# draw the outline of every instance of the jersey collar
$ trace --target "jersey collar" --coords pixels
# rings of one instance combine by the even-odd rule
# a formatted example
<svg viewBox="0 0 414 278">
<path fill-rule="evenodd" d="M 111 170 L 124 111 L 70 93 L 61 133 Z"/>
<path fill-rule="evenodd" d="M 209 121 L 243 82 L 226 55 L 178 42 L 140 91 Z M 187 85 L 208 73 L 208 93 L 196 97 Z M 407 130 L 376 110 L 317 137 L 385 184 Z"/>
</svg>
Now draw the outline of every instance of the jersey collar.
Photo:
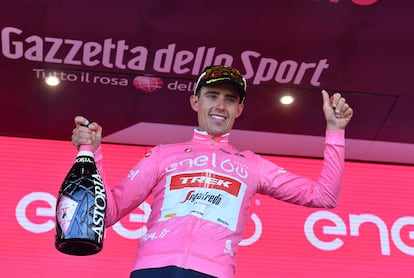
<svg viewBox="0 0 414 278">
<path fill-rule="evenodd" d="M 194 129 L 193 139 L 198 141 L 202 141 L 209 142 L 212 144 L 219 143 L 229 143 L 229 137 L 230 133 L 227 133 L 223 135 L 219 136 L 213 136 L 208 133 L 205 131 L 201 131 L 197 129 Z"/>
</svg>

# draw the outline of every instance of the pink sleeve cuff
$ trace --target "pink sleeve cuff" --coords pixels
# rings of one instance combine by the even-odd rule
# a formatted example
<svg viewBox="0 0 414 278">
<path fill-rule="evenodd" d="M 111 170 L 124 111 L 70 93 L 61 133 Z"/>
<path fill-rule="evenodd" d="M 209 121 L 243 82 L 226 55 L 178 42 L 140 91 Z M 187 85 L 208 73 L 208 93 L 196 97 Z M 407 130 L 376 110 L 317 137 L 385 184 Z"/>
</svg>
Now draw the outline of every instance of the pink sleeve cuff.
<svg viewBox="0 0 414 278">
<path fill-rule="evenodd" d="M 99 147 L 95 150 L 94 155 L 94 159 L 96 163 L 101 161 L 103 157 L 102 152 L 101 145 L 99 145 Z"/>
<path fill-rule="evenodd" d="M 343 129 L 339 129 L 341 130 L 326 130 L 326 134 L 325 141 L 326 144 L 340 145 L 344 146 L 345 144 L 345 130 Z"/>
</svg>

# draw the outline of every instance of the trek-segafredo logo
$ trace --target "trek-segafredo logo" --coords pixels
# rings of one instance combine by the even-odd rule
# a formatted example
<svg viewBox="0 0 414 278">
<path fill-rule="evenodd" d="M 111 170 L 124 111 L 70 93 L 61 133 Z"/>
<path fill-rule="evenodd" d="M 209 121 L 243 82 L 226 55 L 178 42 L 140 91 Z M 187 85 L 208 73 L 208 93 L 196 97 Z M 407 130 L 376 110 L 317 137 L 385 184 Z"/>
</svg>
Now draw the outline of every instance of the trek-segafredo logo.
<svg viewBox="0 0 414 278">
<path fill-rule="evenodd" d="M 183 201 L 179 203 L 184 203 L 188 202 L 193 203 L 199 201 L 211 203 L 217 205 L 221 204 L 222 198 L 222 194 L 215 194 L 208 191 L 209 192 L 198 192 L 195 190 L 190 190 L 187 194 Z"/>
<path fill-rule="evenodd" d="M 307 61 L 296 61 L 292 59 L 280 59 L 280 57 L 265 57 L 259 52 L 252 50 L 245 50 L 241 52 L 238 58 L 228 53 L 221 53 L 216 47 L 198 46 L 194 49 L 189 50 L 185 49 L 180 50 L 176 43 L 171 43 L 162 48 L 153 50 L 141 45 L 132 46 L 124 40 L 116 40 L 109 38 L 99 41 L 86 41 L 74 39 L 44 36 L 44 37 L 34 34 L 26 34 L 23 30 L 13 27 L 4 27 L 1 31 L 1 52 L 4 57 L 15 60 L 20 59 L 31 61 L 74 66 L 91 67 L 105 67 L 103 68 L 145 72 L 153 71 L 164 74 L 172 73 L 176 75 L 198 75 L 204 67 L 214 64 L 233 65 L 235 60 L 239 59 L 243 66 L 240 70 L 246 79 L 251 80 L 251 84 L 260 84 L 264 82 L 276 82 L 280 84 L 285 84 L 321 86 L 320 78 L 322 74 L 329 66 L 327 58 L 318 58 Z M 147 64 L 152 61 L 152 65 Z"/>
<path fill-rule="evenodd" d="M 229 177 L 212 172 L 208 171 L 207 172 L 201 171 L 203 172 L 197 172 L 179 173 L 176 175 L 171 176 L 170 185 L 170 190 L 180 190 L 186 188 L 202 188 L 206 189 L 222 191 L 227 193 L 235 197 L 238 197 L 242 185 L 239 181 L 232 177 Z M 185 200 L 189 199 L 191 194 L 186 196 Z"/>
</svg>

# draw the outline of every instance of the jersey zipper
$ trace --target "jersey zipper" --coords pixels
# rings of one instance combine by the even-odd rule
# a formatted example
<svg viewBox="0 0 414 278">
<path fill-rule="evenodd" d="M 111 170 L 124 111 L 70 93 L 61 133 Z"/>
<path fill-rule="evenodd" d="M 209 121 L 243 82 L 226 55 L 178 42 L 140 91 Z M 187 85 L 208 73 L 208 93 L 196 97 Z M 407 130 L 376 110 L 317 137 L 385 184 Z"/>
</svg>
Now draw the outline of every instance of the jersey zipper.
<svg viewBox="0 0 414 278">
<path fill-rule="evenodd" d="M 198 217 L 193 217 L 193 219 L 190 224 L 189 222 L 188 232 L 189 234 L 186 246 L 182 263 L 181 267 L 186 268 L 186 264 L 189 253 L 192 247 L 191 241 L 192 243 L 192 238 L 198 235 L 194 235 L 194 231 L 196 223 L 200 220 L 199 219 Z M 210 139 L 210 145 L 214 145 L 216 142 L 216 138 L 215 136 L 211 136 Z"/>
<path fill-rule="evenodd" d="M 190 252 L 193 246 L 192 247 L 193 238 L 200 235 L 197 234 L 199 233 L 195 233 L 195 227 L 199 221 L 206 221 L 198 217 L 192 216 L 191 213 L 186 217 L 191 217 L 190 220 L 191 221 L 188 225 L 188 238 L 186 244 L 186 246 L 182 263 L 181 267 L 186 268 L 187 259 Z M 213 140 L 212 144 L 214 144 L 214 138 L 216 137 L 211 136 L 212 140 Z M 208 188 L 208 184 L 204 184 L 204 188 Z M 205 174 L 209 176 L 209 172 Z M 197 208 L 197 204 L 195 207 Z M 205 207 L 204 212 L 206 209 Z"/>
<path fill-rule="evenodd" d="M 189 234 L 183 259 L 181 268 L 187 268 L 186 265 L 187 258 L 191 248 L 191 245 L 192 239 L 194 235 L 194 228 L 199 218 L 195 217 L 189 220 L 191 220 L 191 224 L 190 222 L 188 232 Z M 187 215 L 190 216 L 191 218 L 191 215 Z"/>
</svg>

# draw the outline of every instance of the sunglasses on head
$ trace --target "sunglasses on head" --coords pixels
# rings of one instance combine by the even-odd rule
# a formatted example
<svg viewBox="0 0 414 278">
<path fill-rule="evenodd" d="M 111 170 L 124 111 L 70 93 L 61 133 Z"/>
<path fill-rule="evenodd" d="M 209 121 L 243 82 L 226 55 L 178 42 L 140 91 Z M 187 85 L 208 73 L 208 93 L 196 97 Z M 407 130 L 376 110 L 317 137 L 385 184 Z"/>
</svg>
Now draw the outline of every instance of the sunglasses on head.
<svg viewBox="0 0 414 278">
<path fill-rule="evenodd" d="M 204 73 L 201 78 L 205 80 L 206 84 L 210 84 L 208 83 L 213 82 L 221 78 L 225 79 L 229 78 L 231 79 L 240 85 L 243 90 L 246 90 L 247 84 L 246 85 L 246 80 L 244 78 L 237 69 L 231 67 L 225 66 L 212 66 L 205 69 Z"/>
</svg>

